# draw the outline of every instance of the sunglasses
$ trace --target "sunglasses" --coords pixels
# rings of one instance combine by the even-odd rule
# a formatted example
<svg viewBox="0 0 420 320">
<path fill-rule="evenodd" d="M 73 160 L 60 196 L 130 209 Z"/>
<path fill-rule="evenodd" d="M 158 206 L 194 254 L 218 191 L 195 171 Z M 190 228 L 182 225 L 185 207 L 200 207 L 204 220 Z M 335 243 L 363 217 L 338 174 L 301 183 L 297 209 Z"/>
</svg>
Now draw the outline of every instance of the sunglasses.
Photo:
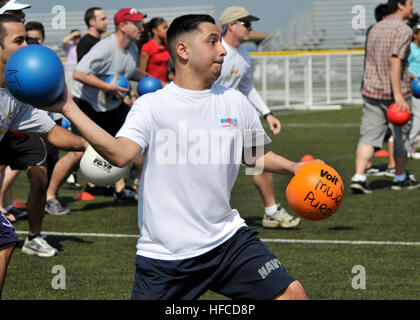
<svg viewBox="0 0 420 320">
<path fill-rule="evenodd" d="M 131 21 L 127 20 L 129 21 L 125 21 L 131 23 L 135 25 L 140 29 L 144 26 L 144 25 L 143 21 L 136 21 L 138 22 Z"/>
<path fill-rule="evenodd" d="M 236 21 L 236 23 L 238 23 L 242 25 L 246 28 L 248 29 L 251 28 L 251 22 L 249 21 Z"/>
</svg>

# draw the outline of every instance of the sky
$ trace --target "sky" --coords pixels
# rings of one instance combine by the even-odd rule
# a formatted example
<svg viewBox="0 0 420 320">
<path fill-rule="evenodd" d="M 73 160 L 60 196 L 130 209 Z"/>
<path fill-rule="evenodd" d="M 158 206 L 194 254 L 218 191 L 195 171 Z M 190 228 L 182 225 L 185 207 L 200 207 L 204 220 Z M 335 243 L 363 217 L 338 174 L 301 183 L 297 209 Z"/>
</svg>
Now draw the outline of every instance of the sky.
<svg viewBox="0 0 420 320">
<path fill-rule="evenodd" d="M 287 0 L 196 0 L 155 0 L 151 1 L 131 0 L 123 0 L 119 1 L 111 0 L 19 0 L 19 2 L 32 4 L 32 7 L 26 12 L 31 13 L 43 13 L 50 12 L 54 5 L 63 5 L 68 11 L 84 11 L 88 8 L 94 6 L 100 6 L 106 10 L 117 9 L 116 5 L 117 3 L 122 7 L 133 7 L 138 9 L 147 8 L 152 8 L 182 6 L 214 5 L 216 10 L 216 20 L 218 21 L 221 14 L 226 7 L 231 5 L 246 7 L 250 13 L 260 18 L 260 21 L 253 23 L 254 30 L 271 34 L 279 27 L 284 30 L 289 22 L 294 16 L 315 1 L 312 0 L 297 0 L 293 1 Z"/>
</svg>

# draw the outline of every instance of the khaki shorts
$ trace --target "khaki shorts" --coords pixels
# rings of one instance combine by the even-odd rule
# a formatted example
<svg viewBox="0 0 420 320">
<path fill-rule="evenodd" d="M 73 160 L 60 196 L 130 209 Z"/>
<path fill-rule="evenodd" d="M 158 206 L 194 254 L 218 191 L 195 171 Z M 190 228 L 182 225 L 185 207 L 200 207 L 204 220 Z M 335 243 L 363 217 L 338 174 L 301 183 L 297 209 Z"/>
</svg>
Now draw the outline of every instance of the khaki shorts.
<svg viewBox="0 0 420 320">
<path fill-rule="evenodd" d="M 378 149 L 383 148 L 384 138 L 389 127 L 391 130 L 394 142 L 394 155 L 399 156 L 405 156 L 410 149 L 409 135 L 412 124 L 411 120 L 403 126 L 395 126 L 388 122 L 386 114 L 388 107 L 395 101 L 391 100 L 378 100 L 369 98 L 364 96 L 363 99 L 364 102 L 363 107 L 363 115 L 360 128 L 360 136 L 358 146 L 367 145 Z M 406 99 L 407 103 L 411 106 L 411 99 Z"/>
</svg>

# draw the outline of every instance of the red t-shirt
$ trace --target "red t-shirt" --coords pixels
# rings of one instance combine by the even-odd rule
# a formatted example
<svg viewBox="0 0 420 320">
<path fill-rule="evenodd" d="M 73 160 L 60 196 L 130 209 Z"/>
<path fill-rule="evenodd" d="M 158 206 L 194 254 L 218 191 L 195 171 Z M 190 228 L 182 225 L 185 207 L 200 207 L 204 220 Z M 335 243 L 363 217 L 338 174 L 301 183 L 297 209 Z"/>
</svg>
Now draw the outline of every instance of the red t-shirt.
<svg viewBox="0 0 420 320">
<path fill-rule="evenodd" d="M 166 45 L 161 47 L 152 39 L 145 43 L 140 50 L 146 52 L 149 56 L 149 61 L 146 72 L 150 75 L 158 79 L 163 81 L 167 81 L 168 71 L 168 64 L 170 59 L 170 55 Z"/>
</svg>

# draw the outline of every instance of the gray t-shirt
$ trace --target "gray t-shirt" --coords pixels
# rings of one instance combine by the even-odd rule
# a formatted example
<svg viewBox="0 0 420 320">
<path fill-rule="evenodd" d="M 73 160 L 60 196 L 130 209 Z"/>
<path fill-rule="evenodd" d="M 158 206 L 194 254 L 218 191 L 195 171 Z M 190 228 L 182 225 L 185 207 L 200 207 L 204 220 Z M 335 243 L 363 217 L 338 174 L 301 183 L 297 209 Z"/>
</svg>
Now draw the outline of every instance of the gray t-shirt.
<svg viewBox="0 0 420 320">
<path fill-rule="evenodd" d="M 108 37 L 100 41 L 92 47 L 90 51 L 83 57 L 81 61 L 77 64 L 76 69 L 86 74 L 93 74 L 103 80 L 108 76 L 118 74 L 124 75 L 129 80 L 137 68 L 139 60 L 138 48 L 133 41 L 125 52 L 118 46 L 115 37 L 115 33 Z M 113 99 L 103 91 L 97 89 L 93 87 L 84 84 L 78 81 L 75 81 L 71 92 L 72 96 L 89 102 L 93 109 L 98 112 L 102 112 L 109 111 L 116 108 L 121 104 L 121 100 Z"/>
<path fill-rule="evenodd" d="M 25 104 L 15 99 L 8 90 L 4 88 L 0 88 L 0 142 L 8 130 L 16 130 L 43 134 L 51 130 L 55 123 L 44 111 L 32 107 L 31 105 Z"/>
</svg>

